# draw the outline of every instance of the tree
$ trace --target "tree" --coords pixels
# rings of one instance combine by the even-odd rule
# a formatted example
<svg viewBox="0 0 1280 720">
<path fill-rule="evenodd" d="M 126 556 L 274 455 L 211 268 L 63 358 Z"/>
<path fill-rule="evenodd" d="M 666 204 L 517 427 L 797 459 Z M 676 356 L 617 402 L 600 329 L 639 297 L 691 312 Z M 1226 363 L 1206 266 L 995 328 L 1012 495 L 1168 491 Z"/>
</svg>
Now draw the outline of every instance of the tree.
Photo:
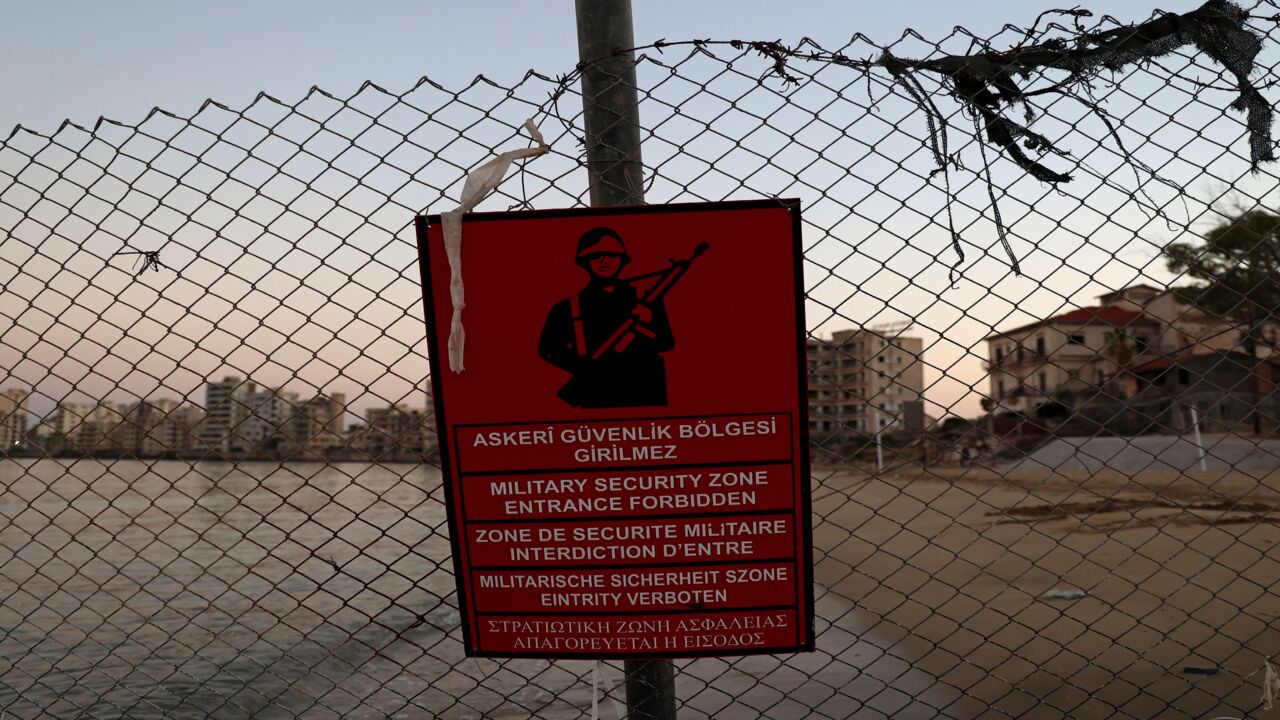
<svg viewBox="0 0 1280 720">
<path fill-rule="evenodd" d="M 1168 269 L 1196 282 L 1179 289 L 1179 297 L 1185 304 L 1202 310 L 1239 328 L 1241 343 L 1253 360 L 1253 379 L 1251 387 L 1253 429 L 1256 434 L 1261 432 L 1258 379 L 1259 369 L 1258 345 L 1264 345 L 1273 350 L 1277 349 L 1276 316 L 1280 309 L 1280 216 L 1265 210 L 1238 210 L 1206 233 L 1203 244 L 1172 243 L 1165 250 Z"/>
</svg>

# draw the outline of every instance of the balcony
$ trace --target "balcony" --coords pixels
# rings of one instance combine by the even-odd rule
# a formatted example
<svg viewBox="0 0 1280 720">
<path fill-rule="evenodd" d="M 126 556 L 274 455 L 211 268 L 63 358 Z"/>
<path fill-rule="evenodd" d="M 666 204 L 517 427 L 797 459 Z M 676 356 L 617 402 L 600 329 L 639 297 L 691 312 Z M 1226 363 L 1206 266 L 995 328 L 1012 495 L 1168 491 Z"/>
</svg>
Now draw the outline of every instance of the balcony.
<svg viewBox="0 0 1280 720">
<path fill-rule="evenodd" d="M 1044 362 L 1050 356 L 1031 350 L 1025 349 L 1020 353 L 1010 353 L 997 360 L 989 360 L 984 363 L 984 367 L 989 370 L 999 368 L 1005 368 L 1018 366 L 1027 364 Z"/>
</svg>

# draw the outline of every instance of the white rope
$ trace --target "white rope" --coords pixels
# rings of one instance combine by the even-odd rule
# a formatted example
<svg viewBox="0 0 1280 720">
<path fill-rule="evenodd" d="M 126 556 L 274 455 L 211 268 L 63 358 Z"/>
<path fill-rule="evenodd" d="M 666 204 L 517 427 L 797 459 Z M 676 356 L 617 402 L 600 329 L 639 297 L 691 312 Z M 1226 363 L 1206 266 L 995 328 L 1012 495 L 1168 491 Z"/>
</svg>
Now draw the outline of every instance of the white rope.
<svg viewBox="0 0 1280 720">
<path fill-rule="evenodd" d="M 454 372 L 464 371 L 463 353 L 465 341 L 465 332 L 462 321 L 462 312 L 465 307 L 461 257 L 462 223 L 463 214 L 469 212 L 500 184 L 512 163 L 517 160 L 536 157 L 550 152 L 548 146 L 530 118 L 523 123 L 537 146 L 504 152 L 477 168 L 467 176 L 458 207 L 441 215 L 445 248 L 450 268 L 450 295 L 452 307 L 452 315 L 448 345 L 449 367 Z"/>
</svg>

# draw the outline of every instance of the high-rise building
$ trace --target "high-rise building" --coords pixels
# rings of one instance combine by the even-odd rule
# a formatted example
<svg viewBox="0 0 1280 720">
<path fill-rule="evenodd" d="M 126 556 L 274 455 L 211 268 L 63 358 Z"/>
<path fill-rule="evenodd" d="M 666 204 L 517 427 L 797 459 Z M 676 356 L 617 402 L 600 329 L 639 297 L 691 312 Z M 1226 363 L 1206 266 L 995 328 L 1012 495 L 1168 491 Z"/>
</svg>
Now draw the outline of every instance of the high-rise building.
<svg viewBox="0 0 1280 720">
<path fill-rule="evenodd" d="M 171 449 L 163 444 L 158 436 L 161 427 L 179 406 L 178 401 L 166 398 L 145 400 L 129 405 L 124 411 L 125 421 L 122 425 L 119 434 L 119 443 L 123 452 L 140 457 L 153 457 L 171 452 L 177 452 L 177 448 Z"/>
<path fill-rule="evenodd" d="M 26 439 L 28 420 L 27 404 L 28 392 L 17 388 L 0 391 L 0 453 L 6 453 L 17 446 L 24 444 Z"/>
<path fill-rule="evenodd" d="M 116 404 L 110 401 L 101 401 L 91 409 L 76 428 L 71 441 L 75 449 L 83 453 L 115 453 L 122 451 L 121 436 L 126 426 L 124 411 Z"/>
<path fill-rule="evenodd" d="M 403 404 L 397 404 L 392 406 L 366 409 L 365 425 L 352 440 L 354 449 L 374 460 L 417 461 L 423 457 L 427 449 L 425 443 L 430 412 L 422 408 L 411 408 Z"/>
<path fill-rule="evenodd" d="M 284 450 L 284 443 L 290 439 L 291 422 L 296 408 L 301 404 L 297 394 L 279 389 L 262 387 L 246 396 L 244 401 L 247 407 L 247 414 L 239 427 L 237 434 L 248 452 L 256 454 Z"/>
<path fill-rule="evenodd" d="M 836 435 L 871 434 L 882 431 L 923 429 L 923 398 L 924 382 L 923 339 L 890 332 L 881 332 L 871 329 L 852 329 L 834 332 L 830 339 L 809 338 L 806 343 L 809 377 L 810 435 L 818 440 Z"/>
<path fill-rule="evenodd" d="M 92 406 L 72 403 L 59 403 L 54 411 L 40 421 L 37 430 L 37 435 L 42 436 L 66 438 L 73 435 L 92 410 Z"/>
<path fill-rule="evenodd" d="M 250 417 L 249 397 L 257 392 L 254 383 L 234 376 L 228 376 L 221 381 L 206 383 L 205 416 L 199 430 L 201 446 L 211 451 L 223 454 L 244 453 L 251 448 L 245 436 L 244 422 Z"/>
<path fill-rule="evenodd" d="M 129 452 L 135 434 L 129 417 L 137 412 L 137 405 L 122 407 L 110 401 L 101 401 L 95 405 L 72 403 L 59 403 L 53 412 L 39 421 L 34 434 L 40 450 L 50 454 L 84 454 Z"/>
<path fill-rule="evenodd" d="M 59 403 L 53 412 L 45 417 L 38 423 L 35 434 L 42 451 L 48 454 L 60 454 L 67 451 L 80 452 L 77 443 L 80 426 L 91 413 L 94 407 L 88 405 L 69 403 Z"/>
<path fill-rule="evenodd" d="M 288 434 L 293 443 L 293 448 L 323 456 L 328 452 L 345 444 L 343 429 L 343 421 L 346 410 L 345 394 L 335 393 L 331 395 L 320 394 L 296 406 L 291 419 Z"/>
<path fill-rule="evenodd" d="M 423 422 L 423 438 L 422 443 L 423 455 L 429 457 L 438 457 L 439 453 L 439 442 L 436 421 L 433 410 L 429 408 L 427 408 Z"/>
<path fill-rule="evenodd" d="M 202 450 L 202 444 L 198 435 L 204 416 L 201 410 L 193 405 L 183 404 L 167 414 L 144 443 L 144 453 L 152 457 L 165 454 L 181 455 Z"/>
</svg>

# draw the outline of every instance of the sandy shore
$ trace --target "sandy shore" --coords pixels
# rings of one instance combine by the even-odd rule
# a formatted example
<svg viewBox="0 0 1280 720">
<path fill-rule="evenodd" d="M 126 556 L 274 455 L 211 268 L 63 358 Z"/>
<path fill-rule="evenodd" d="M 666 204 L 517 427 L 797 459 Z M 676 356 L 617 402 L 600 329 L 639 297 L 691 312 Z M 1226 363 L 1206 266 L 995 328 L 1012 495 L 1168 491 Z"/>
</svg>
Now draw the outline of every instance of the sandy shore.
<svg viewBox="0 0 1280 720">
<path fill-rule="evenodd" d="M 813 654 L 677 661 L 681 718 L 838 718 L 911 720 L 927 718 L 1280 718 L 1280 711 L 1262 712 L 1259 700 L 1263 654 L 1280 652 L 1280 557 L 1275 546 L 1280 540 L 1280 472 L 1266 476 L 1226 472 L 1002 471 L 911 467 L 876 477 L 848 468 L 814 470 L 815 577 L 817 584 L 818 651 Z M 553 688 L 537 717 L 573 717 L 572 707 L 590 707 L 589 663 L 554 663 L 569 674 L 566 686 Z M 1080 589 L 1088 594 L 1075 600 L 1041 598 L 1045 590 Z M 524 676 L 537 673 L 516 661 L 502 664 Z M 614 718 L 612 703 L 603 703 L 600 717 Z M 1187 666 L 1215 674 L 1186 673 Z"/>
<path fill-rule="evenodd" d="M 1168 718 L 1258 717 L 1262 658 L 1280 651 L 1280 552 L 1280 473 L 1065 471 L 1016 470 L 1005 474 L 979 469 L 922 469 L 914 466 L 875 478 L 848 470 L 815 471 L 815 579 L 853 607 L 842 625 L 867 628 L 878 656 L 855 659 L 861 672 L 844 692 L 866 705 L 841 717 L 1109 717 Z M 819 647 L 835 662 L 847 657 L 838 635 L 819 627 Z M 1040 597 L 1053 588 L 1085 590 L 1088 595 L 1075 601 Z M 1205 668 L 1216 674 L 1186 674 L 1184 667 Z"/>
<path fill-rule="evenodd" d="M 680 718 L 866 718 L 1280 718 L 1259 708 L 1262 655 L 1280 652 L 1279 473 L 1165 472 L 897 469 L 880 477 L 841 467 L 814 472 L 814 524 L 818 651 L 809 654 L 679 661 Z M 27 549 L 0 561 L 6 602 L 0 606 L 0 704 L 11 718 L 212 716 L 222 718 L 574 718 L 590 717 L 592 663 L 464 658 L 442 506 L 429 499 L 439 491 L 438 475 L 385 468 L 257 465 L 193 468 L 182 462 L 100 464 L 0 464 L 1 547 Z M 69 531 L 100 550 L 66 545 L 58 559 L 91 569 L 95 579 L 61 579 L 50 547 L 62 547 Z M 358 489 L 349 480 L 358 474 L 360 490 L 391 499 L 365 510 L 359 523 L 335 496 Z M 1084 589 L 1079 600 L 1041 599 L 1052 588 Z M 150 541 L 158 535 L 192 546 L 176 561 L 172 544 Z M 270 503 L 263 488 L 293 497 L 291 504 Z M 92 527 L 71 527 L 76 518 L 97 517 Z M 613 702 L 604 702 L 600 717 L 614 718 Z M 1217 674 L 1186 674 L 1187 665 Z"/>
</svg>

